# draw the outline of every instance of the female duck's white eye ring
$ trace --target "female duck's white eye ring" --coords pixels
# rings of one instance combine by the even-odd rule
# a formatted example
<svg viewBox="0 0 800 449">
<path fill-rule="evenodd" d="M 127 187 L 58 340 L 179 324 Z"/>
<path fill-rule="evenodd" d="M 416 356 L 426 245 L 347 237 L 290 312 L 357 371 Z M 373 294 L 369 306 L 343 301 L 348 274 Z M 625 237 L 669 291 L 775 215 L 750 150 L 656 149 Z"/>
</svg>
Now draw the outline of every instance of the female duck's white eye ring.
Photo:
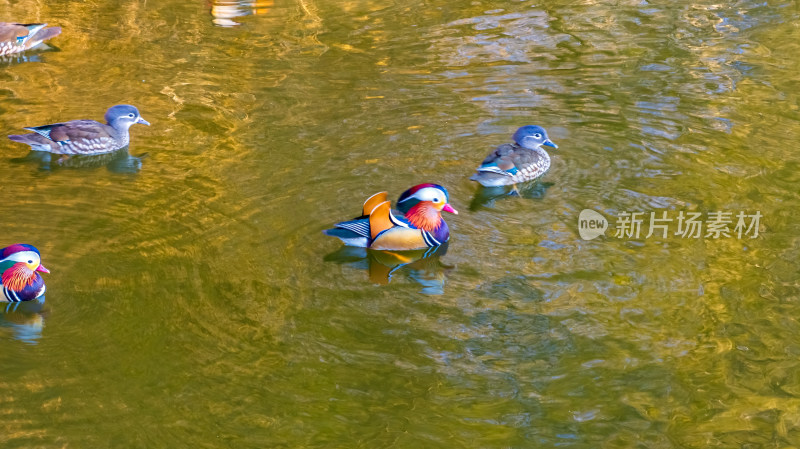
<svg viewBox="0 0 800 449">
<path fill-rule="evenodd" d="M 533 136 L 534 138 L 539 139 L 543 136 L 539 133 L 535 133 Z"/>
</svg>

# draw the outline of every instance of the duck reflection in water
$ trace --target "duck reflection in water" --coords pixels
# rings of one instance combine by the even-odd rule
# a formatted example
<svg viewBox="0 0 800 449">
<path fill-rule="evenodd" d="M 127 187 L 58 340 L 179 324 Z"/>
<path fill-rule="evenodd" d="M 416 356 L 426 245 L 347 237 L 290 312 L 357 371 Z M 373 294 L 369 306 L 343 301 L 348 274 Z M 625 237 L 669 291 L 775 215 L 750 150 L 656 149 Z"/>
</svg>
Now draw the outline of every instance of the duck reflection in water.
<svg viewBox="0 0 800 449">
<path fill-rule="evenodd" d="M 43 62 L 42 54 L 61 51 L 59 48 L 45 43 L 41 43 L 32 50 L 31 51 L 0 56 L 0 64 L 5 64 L 10 65 L 29 62 Z"/>
<path fill-rule="evenodd" d="M 42 62 L 40 55 L 36 54 L 31 55 L 22 53 L 24 54 L 16 54 L 4 56 L 0 56 L 0 63 L 11 65 L 12 64 L 22 63 L 29 62 Z"/>
<path fill-rule="evenodd" d="M 444 242 L 441 246 L 411 251 L 397 251 L 375 250 L 359 247 L 345 246 L 336 251 L 325 256 L 325 261 L 349 265 L 354 268 L 367 270 L 370 282 L 380 285 L 387 285 L 397 273 L 405 273 L 412 279 L 423 286 L 422 293 L 433 295 L 444 294 L 445 273 L 455 267 L 441 263 L 440 258 L 447 253 L 448 242 Z"/>
<path fill-rule="evenodd" d="M 509 196 L 513 196 L 528 199 L 540 199 L 544 197 L 547 190 L 555 183 L 547 182 L 542 182 L 537 180 L 518 185 L 514 188 L 506 186 L 490 187 L 480 187 L 473 197 L 469 206 L 469 210 L 474 212 L 484 207 L 493 207 L 496 200 Z"/>
<path fill-rule="evenodd" d="M 274 0 L 252 0 L 248 1 L 234 0 L 212 0 L 210 3 L 211 13 L 213 17 L 213 23 L 218 26 L 227 27 L 239 26 L 241 24 L 232 19 L 249 15 L 266 14 L 274 4 Z"/>
<path fill-rule="evenodd" d="M 10 330 L 13 338 L 31 344 L 36 344 L 41 336 L 46 312 L 42 312 L 45 301 L 45 296 L 43 295 L 33 300 L 10 303 L 4 303 L 0 304 L 0 334 L 5 334 L 7 329 Z"/>
<path fill-rule="evenodd" d="M 140 171 L 142 167 L 142 160 L 148 156 L 148 152 L 134 157 L 129 153 L 128 146 L 113 152 L 96 155 L 75 155 L 67 157 L 42 151 L 31 151 L 26 156 L 10 160 L 15 163 L 36 163 L 41 170 L 55 170 L 63 168 L 93 168 L 105 166 L 108 170 L 114 173 L 136 173 Z"/>
</svg>

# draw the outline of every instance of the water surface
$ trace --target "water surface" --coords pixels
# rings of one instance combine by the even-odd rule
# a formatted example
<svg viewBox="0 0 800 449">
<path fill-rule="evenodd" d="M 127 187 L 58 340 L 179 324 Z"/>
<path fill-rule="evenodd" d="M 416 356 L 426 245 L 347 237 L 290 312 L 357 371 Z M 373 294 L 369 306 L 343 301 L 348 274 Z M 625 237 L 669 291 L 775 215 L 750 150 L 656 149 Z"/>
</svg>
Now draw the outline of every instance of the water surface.
<svg viewBox="0 0 800 449">
<path fill-rule="evenodd" d="M 555 447 L 788 447 L 800 441 L 800 330 L 797 294 L 800 118 L 797 92 L 800 12 L 794 3 L 586 2 L 334 2 L 277 0 L 265 2 L 28 1 L 6 4 L 2 20 L 45 21 L 64 28 L 51 49 L 0 65 L 0 128 L 8 135 L 32 126 L 76 118 L 99 119 L 111 104 L 133 103 L 153 126 L 132 128 L 132 145 L 119 159 L 60 165 L 26 158 L 27 149 L 8 140 L 0 144 L 3 245 L 22 241 L 37 245 L 49 270 L 47 301 L 41 309 L 8 311 L 1 319 L 0 441 L 3 447 L 159 447 L 504 448 Z M 392 198 L 421 181 L 445 184 L 460 215 L 447 217 L 453 236 L 445 255 L 398 268 L 382 258 L 339 264 L 325 259 L 342 245 L 319 231 L 356 214 L 367 195 L 386 189 Z M 578 213 L 588 207 L 613 220 L 623 212 L 761 212 L 759 238 L 616 238 L 613 232 L 588 242 L 578 236 Z M 487 152 L 523 124 L 543 125 L 558 145 L 549 174 L 518 197 L 483 198 L 468 177 Z"/>
</svg>

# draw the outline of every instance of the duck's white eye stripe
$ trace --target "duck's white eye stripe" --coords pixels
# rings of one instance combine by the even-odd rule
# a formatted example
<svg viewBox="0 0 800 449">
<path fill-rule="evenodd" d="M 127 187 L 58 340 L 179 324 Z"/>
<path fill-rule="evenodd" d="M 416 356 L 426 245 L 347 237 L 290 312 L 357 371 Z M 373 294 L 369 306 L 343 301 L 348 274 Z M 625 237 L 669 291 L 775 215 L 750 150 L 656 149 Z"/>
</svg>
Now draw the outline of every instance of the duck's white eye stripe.
<svg viewBox="0 0 800 449">
<path fill-rule="evenodd" d="M 434 187 L 426 187 L 421 189 L 412 196 L 420 201 L 427 201 L 438 202 L 443 196 L 447 199 L 447 194 L 442 189 Z"/>
<path fill-rule="evenodd" d="M 39 264 L 40 258 L 38 254 L 32 251 L 22 251 L 12 254 L 3 260 L 8 260 L 25 263 L 34 264 L 34 263 Z"/>
</svg>

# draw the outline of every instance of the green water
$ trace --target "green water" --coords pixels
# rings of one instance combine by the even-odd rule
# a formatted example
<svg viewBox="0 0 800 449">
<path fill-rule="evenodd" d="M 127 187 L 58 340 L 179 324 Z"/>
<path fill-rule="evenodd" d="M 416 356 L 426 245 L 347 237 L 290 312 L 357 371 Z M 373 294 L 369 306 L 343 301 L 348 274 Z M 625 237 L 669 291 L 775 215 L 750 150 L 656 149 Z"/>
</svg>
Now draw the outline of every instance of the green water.
<svg viewBox="0 0 800 449">
<path fill-rule="evenodd" d="M 13 1 L 0 6 L 1 20 L 42 21 L 64 28 L 51 49 L 0 64 L 0 130 L 18 134 L 22 127 L 80 118 L 99 119 L 113 103 L 134 103 L 152 127 L 133 126 L 129 159 L 46 162 L 29 159 L 24 145 L 0 139 L 2 246 L 17 242 L 34 243 L 43 253 L 48 291 L 43 310 L 8 312 L 0 318 L 0 445 L 4 448 L 533 448 L 784 448 L 800 445 L 800 299 L 798 288 L 800 133 L 800 9 L 795 2 L 596 2 L 558 1 L 389 2 L 267 1 L 255 8 L 194 1 Z M 376 257 L 358 261 L 331 256 L 342 244 L 320 232 L 334 222 L 355 216 L 367 195 L 386 189 L 392 198 L 421 181 L 446 185 L 459 216 L 446 215 L 453 234 L 447 253 L 393 270 Z M 589 242 L 578 234 L 578 213 L 588 207 L 614 221 L 624 212 L 761 213 L 759 238 L 615 237 L 613 229 Z M 490 149 L 523 124 L 541 124 L 559 146 L 543 183 L 524 187 L 521 197 L 486 197 L 468 177 Z"/>
</svg>

